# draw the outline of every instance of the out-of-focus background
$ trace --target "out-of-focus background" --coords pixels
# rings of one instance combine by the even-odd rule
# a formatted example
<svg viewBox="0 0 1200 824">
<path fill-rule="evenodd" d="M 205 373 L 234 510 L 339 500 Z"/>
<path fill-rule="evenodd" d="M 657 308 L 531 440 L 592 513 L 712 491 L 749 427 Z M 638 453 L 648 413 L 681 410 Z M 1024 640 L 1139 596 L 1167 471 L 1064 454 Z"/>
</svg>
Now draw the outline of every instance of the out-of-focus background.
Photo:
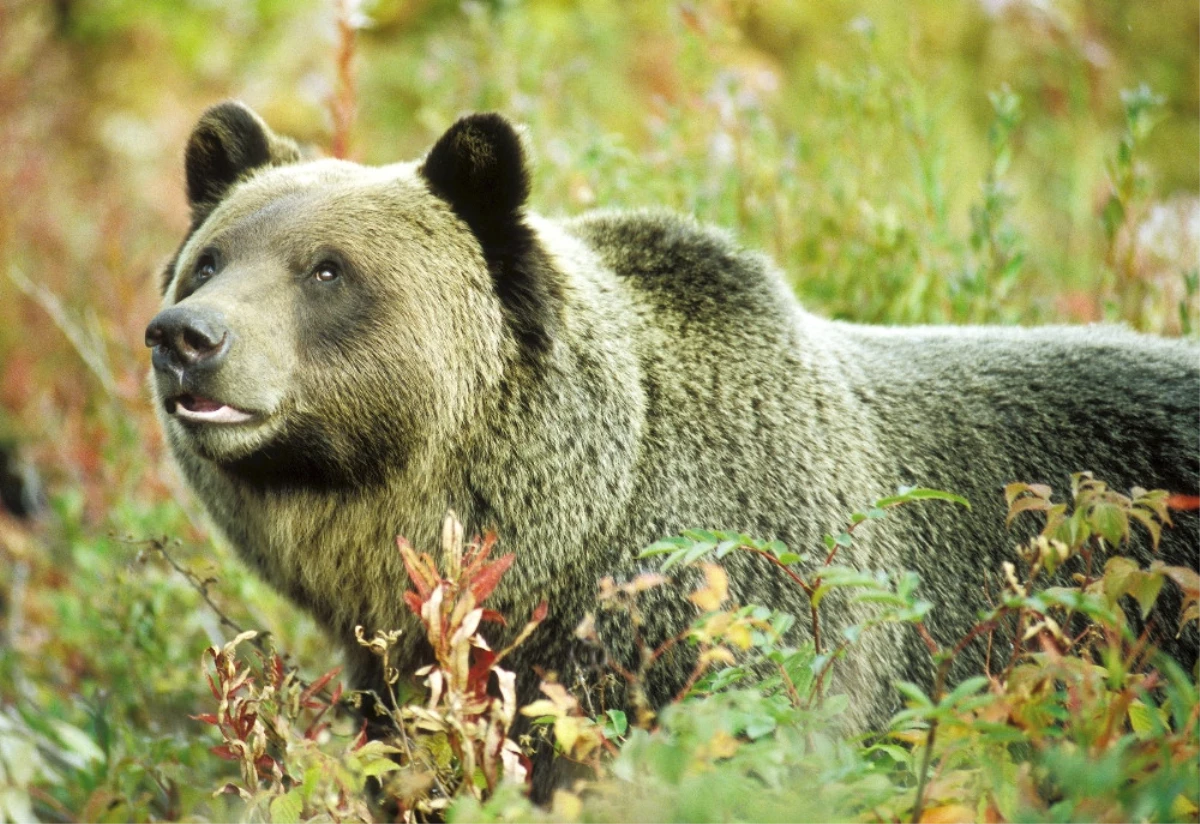
<svg viewBox="0 0 1200 824">
<path fill-rule="evenodd" d="M 168 537 L 173 562 L 206 582 L 209 598 L 239 625 L 269 630 L 293 661 L 315 673 L 326 669 L 328 650 L 309 622 L 259 584 L 214 542 L 167 462 L 144 386 L 143 328 L 156 309 L 158 275 L 186 228 L 181 150 L 202 109 L 229 96 L 249 102 L 273 127 L 317 148 L 371 163 L 415 158 L 462 112 L 495 108 L 527 124 L 536 164 L 532 208 L 552 216 L 603 207 L 667 206 L 726 227 L 779 262 L 810 310 L 870 323 L 1118 321 L 1165 335 L 1195 334 L 1200 246 L 1199 8 L 1195 2 L 1131 3 L 1120 0 L 821 0 L 644 1 L 274 0 L 2 0 L 0 11 L 0 630 L 0 817 L 86 821 L 221 816 L 210 794 L 237 767 L 210 755 L 211 731 L 188 718 L 210 701 L 199 663 L 203 648 L 232 635 L 193 584 L 145 541 Z"/>
</svg>

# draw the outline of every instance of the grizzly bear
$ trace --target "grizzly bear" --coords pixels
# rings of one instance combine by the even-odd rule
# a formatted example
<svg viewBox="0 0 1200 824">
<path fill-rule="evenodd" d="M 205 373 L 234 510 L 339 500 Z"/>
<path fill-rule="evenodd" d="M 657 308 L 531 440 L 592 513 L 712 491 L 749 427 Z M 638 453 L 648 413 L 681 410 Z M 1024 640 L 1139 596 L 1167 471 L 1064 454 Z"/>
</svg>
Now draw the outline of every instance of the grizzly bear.
<svg viewBox="0 0 1200 824">
<path fill-rule="evenodd" d="M 1016 538 L 1005 531 L 1002 485 L 1017 480 L 1067 487 L 1069 474 L 1089 469 L 1114 486 L 1160 488 L 1195 496 L 1200 485 L 1200 353 L 1195 345 L 1108 328 L 877 328 L 823 320 L 803 310 L 772 263 L 718 231 L 667 213 L 606 211 L 552 220 L 526 210 L 529 174 L 522 141 L 510 123 L 494 113 L 463 117 L 419 160 L 375 168 L 335 159 L 308 159 L 245 106 L 228 101 L 205 112 L 186 145 L 186 185 L 193 218 L 188 235 L 165 273 L 163 306 L 146 331 L 157 410 L 182 473 L 228 541 L 260 575 L 317 618 L 344 651 L 355 687 L 379 685 L 378 661 L 355 642 L 355 630 L 405 629 L 400 646 L 415 668 L 427 653 L 402 594 L 409 586 L 395 537 L 433 551 L 446 510 L 457 512 L 468 533 L 493 529 L 516 561 L 489 603 L 519 626 L 543 598 L 550 616 L 511 659 L 525 701 L 537 692 L 535 669 L 558 672 L 566 683 L 597 678 L 595 652 L 573 632 L 594 605 L 598 578 L 636 574 L 640 548 L 690 527 L 718 528 L 782 541 L 800 553 L 813 549 L 855 509 L 906 484 L 950 490 L 971 500 L 970 511 L 944 505 L 905 508 L 863 533 L 848 561 L 868 569 L 917 571 L 935 608 L 927 624 L 934 636 L 957 639 L 985 604 L 985 582 L 1011 554 Z M 840 687 L 851 693 L 850 722 L 862 727 L 893 707 L 893 680 L 918 677 L 929 665 L 914 633 L 892 628 L 866 634 L 839 671 Z M 807 616 L 803 595 L 762 558 L 736 552 L 726 557 L 732 598 Z M 697 614 L 679 587 L 653 592 L 641 632 L 652 643 L 680 632 Z M 1196 568 L 1200 545 L 1195 513 L 1180 513 L 1159 548 L 1166 560 Z M 673 696 L 692 669 L 682 646 L 650 674 L 653 702 Z M 610 654 L 632 665 L 632 636 L 614 614 L 599 629 Z M 843 624 L 866 616 L 865 606 L 839 603 L 831 620 Z M 1195 660 L 1195 634 L 1182 639 L 1189 667 Z"/>
</svg>

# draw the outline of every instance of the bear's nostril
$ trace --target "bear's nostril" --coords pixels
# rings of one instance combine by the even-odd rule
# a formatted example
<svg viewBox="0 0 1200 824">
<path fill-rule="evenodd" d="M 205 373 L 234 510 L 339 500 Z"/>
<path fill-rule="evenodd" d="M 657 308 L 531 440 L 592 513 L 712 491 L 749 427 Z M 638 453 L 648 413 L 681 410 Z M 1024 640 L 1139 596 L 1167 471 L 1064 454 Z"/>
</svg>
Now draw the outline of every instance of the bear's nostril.
<svg viewBox="0 0 1200 824">
<path fill-rule="evenodd" d="M 168 371 L 182 367 L 205 365 L 213 366 L 220 362 L 229 347 L 230 333 L 220 314 L 207 309 L 174 307 L 159 314 L 147 328 L 145 338 L 146 345 L 154 349 L 153 361 L 157 369 Z"/>
<path fill-rule="evenodd" d="M 185 327 L 182 331 L 180 349 L 182 353 L 198 358 L 203 357 L 219 347 L 224 339 L 224 335 L 217 337 L 215 331 L 207 328 Z"/>
<path fill-rule="evenodd" d="M 148 347 L 155 347 L 163 344 L 163 331 L 161 325 L 153 321 L 147 328 L 145 332 L 145 345 Z"/>
</svg>

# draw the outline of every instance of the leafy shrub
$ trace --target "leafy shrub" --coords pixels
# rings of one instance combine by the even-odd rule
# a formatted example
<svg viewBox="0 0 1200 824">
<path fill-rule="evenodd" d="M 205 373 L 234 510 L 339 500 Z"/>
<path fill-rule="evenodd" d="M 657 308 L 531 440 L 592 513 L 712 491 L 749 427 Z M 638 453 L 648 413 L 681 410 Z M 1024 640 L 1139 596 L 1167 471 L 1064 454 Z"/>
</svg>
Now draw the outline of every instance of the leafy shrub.
<svg viewBox="0 0 1200 824">
<path fill-rule="evenodd" d="M 906 489 L 852 515 L 842 532 L 826 537 L 822 563 L 800 575 L 798 556 L 779 543 L 700 529 L 651 545 L 642 556 L 661 558 L 661 572 L 600 584 L 598 606 L 636 612 L 643 592 L 669 583 L 669 572 L 700 564 L 704 583 L 691 595 L 699 616 L 681 635 L 644 654 L 640 671 L 620 673 L 636 687 L 666 649 L 680 642 L 698 647 L 696 670 L 680 696 L 657 712 L 634 698 L 635 718 L 615 710 L 589 719 L 563 685 L 543 683 L 544 697 L 517 710 L 514 675 L 498 666 L 509 650 L 533 634 L 546 609 L 543 604 L 508 649 L 494 653 L 478 631 L 483 621 L 499 619 L 481 605 L 507 569 L 512 556 L 489 560 L 494 538 L 463 543 L 461 526 L 450 515 L 443 529 L 445 577 L 426 556 L 399 542 L 414 588 L 405 599 L 420 618 L 437 660 L 417 672 L 427 688 L 424 698 L 404 702 L 392 690 L 382 709 L 391 730 L 384 742 L 345 726 L 336 736 L 325 717 L 342 692 L 324 693 L 337 671 L 306 685 L 275 654 L 256 648 L 257 665 L 238 659 L 235 651 L 253 632 L 206 651 L 217 712 L 199 717 L 219 729 L 224 742 L 213 753 L 238 763 L 242 778 L 218 789 L 244 799 L 243 817 L 276 820 L 371 820 L 386 810 L 407 820 L 601 820 L 1193 820 L 1200 806 L 1200 703 L 1195 678 L 1149 645 L 1149 626 L 1135 632 L 1124 606 L 1145 618 L 1167 584 L 1182 592 L 1181 623 L 1197 620 L 1200 578 L 1194 570 L 1153 562 L 1145 568 L 1117 552 L 1136 524 L 1156 540 L 1170 521 L 1167 494 L 1136 489 L 1124 496 L 1085 473 L 1074 477 L 1070 504 L 1056 501 L 1046 486 L 1016 483 L 1006 488 L 1010 520 L 1041 512 L 1044 527 L 996 571 L 1006 583 L 999 598 L 962 637 L 941 644 L 924 622 L 937 605 L 919 598 L 920 580 L 912 572 L 873 573 L 852 566 L 855 533 L 896 507 L 937 500 L 966 505 L 960 497 L 929 489 Z M 907 704 L 884 729 L 853 738 L 838 733 L 838 716 L 853 699 L 827 690 L 829 673 L 875 625 L 897 622 L 908 625 L 925 641 L 935 676 L 931 690 L 907 681 L 894 685 Z M 721 559 L 734 551 L 765 555 L 806 594 L 812 607 L 813 638 L 797 648 L 786 643 L 794 619 L 760 606 L 731 604 Z M 562 755 L 590 767 L 591 777 L 557 791 L 547 811 L 527 801 L 529 759 L 509 733 L 518 711 L 544 723 Z M 834 589 L 877 607 L 875 616 L 821 641 L 821 601 Z M 976 638 L 989 639 L 986 668 L 951 684 L 947 677 L 957 656 Z M 396 633 L 359 641 L 384 659 L 389 689 L 401 676 L 387 659 Z"/>
</svg>

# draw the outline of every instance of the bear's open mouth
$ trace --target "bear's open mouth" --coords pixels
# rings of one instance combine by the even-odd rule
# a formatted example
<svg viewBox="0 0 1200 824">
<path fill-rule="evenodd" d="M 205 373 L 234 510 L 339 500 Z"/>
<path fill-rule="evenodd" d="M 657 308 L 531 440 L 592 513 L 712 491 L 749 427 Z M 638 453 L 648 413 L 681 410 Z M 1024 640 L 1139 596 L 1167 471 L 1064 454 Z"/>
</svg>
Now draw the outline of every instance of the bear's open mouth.
<svg viewBox="0 0 1200 824">
<path fill-rule="evenodd" d="M 238 409 L 216 400 L 190 394 L 183 394 L 168 400 L 166 405 L 168 413 L 187 420 L 210 423 L 230 424 L 247 422 L 254 418 L 253 414 Z"/>
</svg>

